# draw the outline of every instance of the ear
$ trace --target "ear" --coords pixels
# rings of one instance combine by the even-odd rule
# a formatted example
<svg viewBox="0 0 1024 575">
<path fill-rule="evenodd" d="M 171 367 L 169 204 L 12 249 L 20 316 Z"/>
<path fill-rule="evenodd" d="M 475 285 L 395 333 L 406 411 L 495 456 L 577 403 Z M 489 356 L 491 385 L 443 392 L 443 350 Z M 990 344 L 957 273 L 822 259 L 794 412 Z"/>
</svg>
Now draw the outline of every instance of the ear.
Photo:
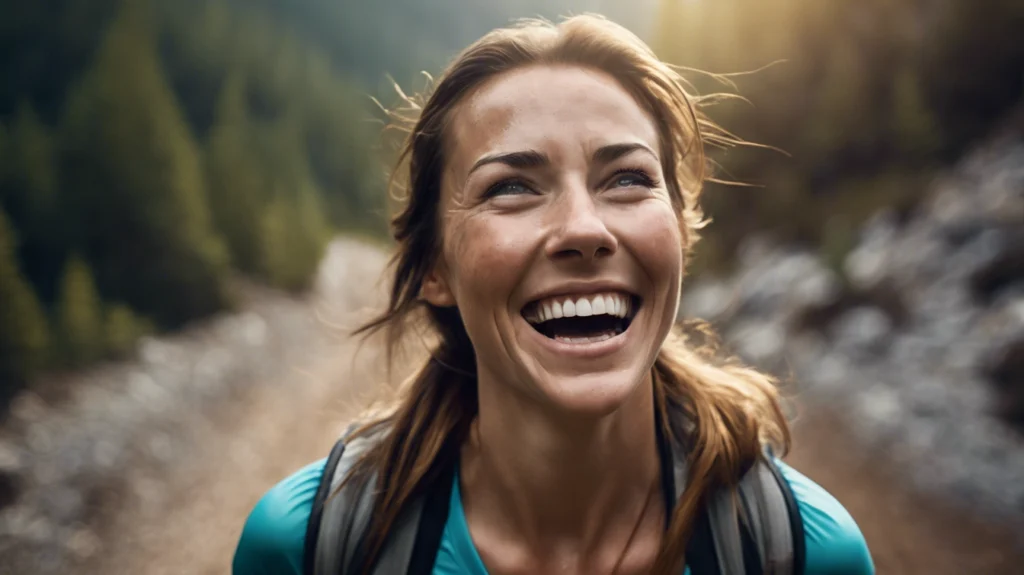
<svg viewBox="0 0 1024 575">
<path fill-rule="evenodd" d="M 432 305 L 439 307 L 451 307 L 456 304 L 454 296 L 449 286 L 443 264 L 438 263 L 428 272 L 423 281 L 420 292 L 421 298 Z"/>
</svg>

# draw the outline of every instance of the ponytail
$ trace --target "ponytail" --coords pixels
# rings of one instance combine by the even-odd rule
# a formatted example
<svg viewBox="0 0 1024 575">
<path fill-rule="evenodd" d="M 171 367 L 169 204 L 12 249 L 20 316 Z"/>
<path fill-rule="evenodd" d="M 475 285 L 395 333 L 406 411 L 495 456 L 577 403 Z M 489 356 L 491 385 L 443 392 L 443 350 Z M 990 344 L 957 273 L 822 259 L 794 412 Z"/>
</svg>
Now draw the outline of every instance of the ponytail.
<svg viewBox="0 0 1024 575">
<path fill-rule="evenodd" d="M 447 334 L 418 372 L 403 384 L 400 403 L 384 417 L 365 424 L 355 431 L 356 436 L 378 428 L 381 423 L 390 425 L 383 440 L 371 448 L 357 463 L 348 480 L 366 481 L 375 476 L 377 493 L 364 545 L 367 552 L 367 566 L 373 565 L 382 550 L 388 534 L 408 503 L 448 467 L 456 463 L 459 449 L 468 435 L 470 426 L 477 413 L 477 393 L 475 355 L 456 310 L 429 307 L 434 325 L 442 326 Z M 398 342 L 393 333 L 389 335 L 389 359 Z"/>
<path fill-rule="evenodd" d="M 665 435 L 688 451 L 688 471 L 687 484 L 671 515 L 669 527 L 652 572 L 659 574 L 680 573 L 685 563 L 685 550 L 698 514 L 710 492 L 716 488 L 732 488 L 761 455 L 766 443 L 784 454 L 790 446 L 790 434 L 780 405 L 775 379 L 731 361 L 715 360 L 713 346 L 698 351 L 689 348 L 681 329 L 676 329 L 664 343 L 653 368 L 656 408 L 661 412 Z"/>
</svg>

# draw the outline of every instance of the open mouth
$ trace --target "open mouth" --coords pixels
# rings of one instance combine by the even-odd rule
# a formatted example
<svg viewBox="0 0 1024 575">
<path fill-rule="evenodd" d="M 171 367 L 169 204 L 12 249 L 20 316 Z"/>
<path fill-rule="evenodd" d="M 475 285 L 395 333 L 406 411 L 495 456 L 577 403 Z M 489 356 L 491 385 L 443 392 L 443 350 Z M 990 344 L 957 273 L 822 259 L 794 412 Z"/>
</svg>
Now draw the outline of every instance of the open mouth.
<svg viewBox="0 0 1024 575">
<path fill-rule="evenodd" d="M 634 295 L 618 292 L 613 292 L 581 296 L 560 296 L 532 302 L 522 309 L 522 315 L 533 328 L 547 337 L 561 342 L 577 344 L 600 342 L 621 334 L 626 331 L 640 306 L 640 299 Z"/>
</svg>

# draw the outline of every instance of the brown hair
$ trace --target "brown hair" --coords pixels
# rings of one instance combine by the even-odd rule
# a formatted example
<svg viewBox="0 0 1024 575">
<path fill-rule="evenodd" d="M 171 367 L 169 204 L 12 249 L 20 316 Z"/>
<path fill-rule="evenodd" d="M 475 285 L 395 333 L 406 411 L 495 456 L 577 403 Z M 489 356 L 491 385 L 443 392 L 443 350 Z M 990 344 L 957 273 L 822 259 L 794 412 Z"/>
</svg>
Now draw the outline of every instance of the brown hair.
<svg viewBox="0 0 1024 575">
<path fill-rule="evenodd" d="M 393 281 L 386 311 L 357 331 L 365 334 L 386 331 L 389 363 L 396 348 L 414 326 L 424 326 L 434 335 L 430 357 L 404 385 L 386 413 L 370 421 L 357 434 L 383 423 L 391 426 L 383 441 L 368 451 L 357 464 L 355 477 L 377 476 L 378 497 L 365 544 L 372 565 L 400 512 L 443 467 L 452 465 L 477 410 L 475 354 L 457 310 L 434 307 L 418 299 L 424 277 L 432 269 L 441 248 L 440 209 L 445 130 L 451 115 L 468 92 L 500 74 L 529 65 L 575 65 L 603 71 L 616 79 L 652 117 L 660 132 L 663 171 L 684 232 L 684 250 L 690 252 L 705 221 L 698 201 L 706 175 L 705 144 L 733 145 L 739 141 L 707 120 L 699 108 L 708 100 L 688 95 L 684 79 L 629 31 L 596 15 L 570 17 L 557 25 L 533 19 L 489 33 L 455 58 L 426 97 L 404 98 L 408 107 L 390 114 L 394 123 L 408 130 L 391 186 L 404 193 L 402 209 L 392 221 L 397 250 L 392 260 Z M 654 573 L 678 573 L 697 512 L 710 488 L 733 485 L 769 442 L 783 453 L 789 447 L 789 432 L 772 378 L 734 363 L 714 360 L 713 347 L 692 348 L 679 328 L 667 338 L 652 369 L 656 403 L 666 433 L 689 451 L 689 481 L 671 516 L 669 528 L 656 561 Z"/>
</svg>

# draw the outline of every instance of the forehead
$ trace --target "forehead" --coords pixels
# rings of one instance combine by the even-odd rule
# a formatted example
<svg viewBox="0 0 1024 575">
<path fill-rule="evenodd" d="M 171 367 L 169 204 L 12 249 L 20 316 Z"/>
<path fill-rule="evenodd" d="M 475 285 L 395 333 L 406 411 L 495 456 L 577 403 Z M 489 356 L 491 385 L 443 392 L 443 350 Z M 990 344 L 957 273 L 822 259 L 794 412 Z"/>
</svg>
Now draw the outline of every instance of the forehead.
<svg viewBox="0 0 1024 575">
<path fill-rule="evenodd" d="M 611 76 L 603 72 L 579 67 L 538 65 L 505 73 L 489 81 L 473 92 L 459 105 L 452 117 L 448 135 L 451 169 L 466 170 L 478 157 L 492 153 L 534 149 L 557 155 L 575 148 L 587 151 L 611 143 L 643 143 L 658 151 L 658 133 L 653 121 L 626 90 Z"/>
</svg>

